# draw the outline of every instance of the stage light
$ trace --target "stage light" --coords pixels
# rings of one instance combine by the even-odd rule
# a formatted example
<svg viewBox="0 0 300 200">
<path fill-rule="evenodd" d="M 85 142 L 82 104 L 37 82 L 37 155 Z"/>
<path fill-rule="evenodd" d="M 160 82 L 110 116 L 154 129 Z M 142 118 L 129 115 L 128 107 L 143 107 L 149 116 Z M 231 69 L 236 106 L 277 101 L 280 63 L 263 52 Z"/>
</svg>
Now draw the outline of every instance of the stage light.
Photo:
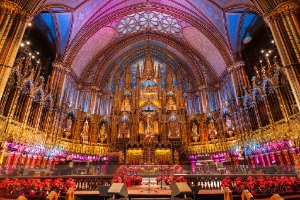
<svg viewBox="0 0 300 200">
<path fill-rule="evenodd" d="M 260 60 L 260 63 L 262 63 L 262 60 Z"/>
<path fill-rule="evenodd" d="M 269 55 L 267 52 L 266 56 L 268 57 Z"/>
<path fill-rule="evenodd" d="M 261 53 L 264 53 L 264 50 L 261 50 Z"/>
<path fill-rule="evenodd" d="M 34 59 L 35 57 L 33 54 L 32 58 Z"/>
<path fill-rule="evenodd" d="M 29 55 L 32 55 L 32 53 L 29 53 Z"/>
<path fill-rule="evenodd" d="M 22 47 L 26 46 L 25 45 L 23 42 L 19 45 Z"/>
<path fill-rule="evenodd" d="M 274 43 L 274 40 L 270 41 L 273 43 Z"/>
<path fill-rule="evenodd" d="M 30 41 L 26 41 L 26 44 L 29 45 L 30 43 Z"/>
<path fill-rule="evenodd" d="M 176 182 L 172 187 L 171 193 L 171 197 L 174 198 L 174 197 L 179 195 L 183 195 L 183 198 L 186 199 L 187 199 L 187 194 L 191 194 L 193 193 L 191 189 L 187 184 L 188 183 L 182 182 Z"/>
<path fill-rule="evenodd" d="M 120 195 L 126 198 L 128 197 L 128 192 L 127 188 L 124 183 L 113 183 L 109 189 L 107 193 L 110 194 L 114 195 L 113 196 L 112 199 L 116 199 L 115 198 L 116 195 Z"/>
<path fill-rule="evenodd" d="M 32 23 L 28 23 L 29 28 L 31 25 L 32 27 Z"/>
</svg>

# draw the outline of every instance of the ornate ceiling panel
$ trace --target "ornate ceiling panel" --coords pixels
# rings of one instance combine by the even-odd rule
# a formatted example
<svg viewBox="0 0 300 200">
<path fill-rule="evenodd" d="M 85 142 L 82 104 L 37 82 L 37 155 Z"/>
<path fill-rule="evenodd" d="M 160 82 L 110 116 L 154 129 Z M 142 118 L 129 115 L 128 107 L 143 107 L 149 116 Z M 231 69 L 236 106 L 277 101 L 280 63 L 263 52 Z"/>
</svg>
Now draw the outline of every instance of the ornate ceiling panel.
<svg viewBox="0 0 300 200">
<path fill-rule="evenodd" d="M 140 12 L 136 13 L 126 16 L 121 19 L 116 21 L 111 24 L 112 26 L 116 23 L 116 28 L 118 36 L 118 37 L 122 37 L 123 35 L 149 29 L 152 30 L 160 31 L 169 34 L 171 34 L 177 37 L 182 38 L 182 26 L 186 26 L 186 23 L 169 15 L 153 11 L 143 11 L 145 12 Z"/>
<path fill-rule="evenodd" d="M 72 64 L 71 68 L 78 78 L 80 76 L 82 72 L 90 61 L 94 58 L 96 54 L 104 48 L 112 39 L 115 33 L 115 29 L 110 28 L 108 27 L 104 27 L 94 35 L 82 46 L 74 60 Z"/>
<path fill-rule="evenodd" d="M 56 4 L 57 6 L 58 4 L 66 6 L 74 9 L 75 8 L 80 4 L 85 1 L 83 0 L 58 0 L 60 1 L 56 0 L 46 0 L 44 4 L 43 4 L 44 6 Z"/>
<path fill-rule="evenodd" d="M 202 33 L 200 31 L 193 27 L 187 27 L 183 29 L 183 33 L 185 38 L 199 53 L 205 57 L 207 61 L 218 76 L 219 76 L 223 73 L 227 66 L 221 54 L 214 44 Z"/>
</svg>

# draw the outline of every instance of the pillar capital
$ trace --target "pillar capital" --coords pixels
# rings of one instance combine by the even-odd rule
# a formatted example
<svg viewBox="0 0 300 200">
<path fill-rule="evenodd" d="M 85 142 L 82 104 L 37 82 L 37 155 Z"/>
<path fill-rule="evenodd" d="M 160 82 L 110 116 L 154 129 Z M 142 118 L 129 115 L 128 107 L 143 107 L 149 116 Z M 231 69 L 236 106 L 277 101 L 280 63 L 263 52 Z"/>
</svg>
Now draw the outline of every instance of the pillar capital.
<svg viewBox="0 0 300 200">
<path fill-rule="evenodd" d="M 18 16 L 19 17 L 27 22 L 31 21 L 32 17 L 33 17 L 32 14 L 31 14 L 24 10 L 17 4 L 10 1 L 1 1 L 0 4 L 0 11 L 8 13 L 14 16 Z"/>
<path fill-rule="evenodd" d="M 289 1 L 283 2 L 279 4 L 271 11 L 265 14 L 264 17 L 265 21 L 269 22 L 268 21 L 277 17 L 281 15 L 283 15 L 296 12 L 299 8 L 299 4 L 296 2 L 298 1 L 290 0 Z"/>
<path fill-rule="evenodd" d="M 66 73 L 70 72 L 70 68 L 63 63 L 55 61 L 53 62 L 52 63 L 52 67 L 58 69 L 65 71 L 66 71 Z"/>
<path fill-rule="evenodd" d="M 226 69 L 230 72 L 231 71 L 245 66 L 245 61 L 241 60 L 239 61 L 237 61 L 235 62 Z"/>
</svg>

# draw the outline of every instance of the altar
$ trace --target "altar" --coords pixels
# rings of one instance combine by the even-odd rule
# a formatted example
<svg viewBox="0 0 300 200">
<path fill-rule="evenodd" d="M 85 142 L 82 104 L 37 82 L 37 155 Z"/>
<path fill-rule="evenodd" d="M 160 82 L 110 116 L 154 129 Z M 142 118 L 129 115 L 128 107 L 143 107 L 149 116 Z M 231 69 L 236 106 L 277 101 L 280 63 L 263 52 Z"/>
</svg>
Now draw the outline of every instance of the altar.
<svg viewBox="0 0 300 200">
<path fill-rule="evenodd" d="M 170 149 L 164 149 L 156 148 L 158 149 L 151 148 L 148 148 L 144 149 L 128 149 L 126 153 L 126 159 L 125 164 L 136 165 L 141 164 L 145 165 L 164 164 L 168 165 L 173 163 L 172 160 L 172 150 Z"/>
</svg>

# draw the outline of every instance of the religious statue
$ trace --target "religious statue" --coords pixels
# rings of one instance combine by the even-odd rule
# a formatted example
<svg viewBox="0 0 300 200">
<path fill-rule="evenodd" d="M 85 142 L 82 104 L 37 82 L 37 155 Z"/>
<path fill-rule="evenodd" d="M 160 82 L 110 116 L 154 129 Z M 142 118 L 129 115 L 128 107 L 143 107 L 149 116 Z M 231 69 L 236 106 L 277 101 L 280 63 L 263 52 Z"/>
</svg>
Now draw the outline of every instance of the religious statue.
<svg viewBox="0 0 300 200">
<path fill-rule="evenodd" d="M 234 129 L 233 124 L 229 116 L 230 115 L 226 115 L 226 120 L 225 125 L 226 123 L 227 130 L 229 137 L 232 137 L 233 135 Z"/>
<path fill-rule="evenodd" d="M 66 122 L 66 126 L 64 130 L 65 137 L 68 138 L 69 138 L 69 137 L 71 134 L 72 125 L 72 121 L 71 117 L 68 117 L 67 121 Z"/>
<path fill-rule="evenodd" d="M 170 97 L 166 97 L 168 98 L 167 103 L 167 110 L 177 110 L 176 104 L 173 97 L 171 95 Z"/>
<path fill-rule="evenodd" d="M 143 134 L 144 132 L 144 128 L 143 121 L 140 121 L 139 124 L 139 134 Z"/>
<path fill-rule="evenodd" d="M 159 132 L 159 125 L 157 121 L 154 121 L 153 125 L 154 127 L 154 133 L 158 134 Z"/>
<path fill-rule="evenodd" d="M 120 126 L 119 138 L 126 138 L 128 133 L 128 124 L 124 121 L 123 121 Z"/>
<path fill-rule="evenodd" d="M 192 132 L 193 136 L 198 136 L 197 125 L 196 126 L 195 121 L 192 125 Z"/>
<path fill-rule="evenodd" d="M 100 131 L 100 138 L 105 138 L 105 124 L 102 124 Z"/>
<path fill-rule="evenodd" d="M 126 96 L 124 100 L 123 99 L 123 103 L 121 107 L 121 111 L 130 111 L 131 110 L 130 105 L 130 99 Z"/>
<path fill-rule="evenodd" d="M 82 142 L 84 144 L 88 144 L 88 137 L 89 127 L 88 120 L 86 119 L 83 126 L 83 130 L 81 134 Z"/>
<path fill-rule="evenodd" d="M 174 153 L 174 164 L 179 164 L 179 154 L 177 150 L 175 150 Z"/>
<path fill-rule="evenodd" d="M 124 160 L 125 160 L 123 151 L 119 151 L 119 164 L 124 164 Z"/>
<path fill-rule="evenodd" d="M 217 139 L 217 132 L 215 128 L 214 120 L 212 119 L 209 120 L 208 128 L 209 136 L 211 140 L 216 139 Z"/>
<path fill-rule="evenodd" d="M 180 137 L 179 132 L 178 123 L 175 121 L 170 121 L 169 128 L 169 137 L 173 138 L 177 138 Z"/>
</svg>

